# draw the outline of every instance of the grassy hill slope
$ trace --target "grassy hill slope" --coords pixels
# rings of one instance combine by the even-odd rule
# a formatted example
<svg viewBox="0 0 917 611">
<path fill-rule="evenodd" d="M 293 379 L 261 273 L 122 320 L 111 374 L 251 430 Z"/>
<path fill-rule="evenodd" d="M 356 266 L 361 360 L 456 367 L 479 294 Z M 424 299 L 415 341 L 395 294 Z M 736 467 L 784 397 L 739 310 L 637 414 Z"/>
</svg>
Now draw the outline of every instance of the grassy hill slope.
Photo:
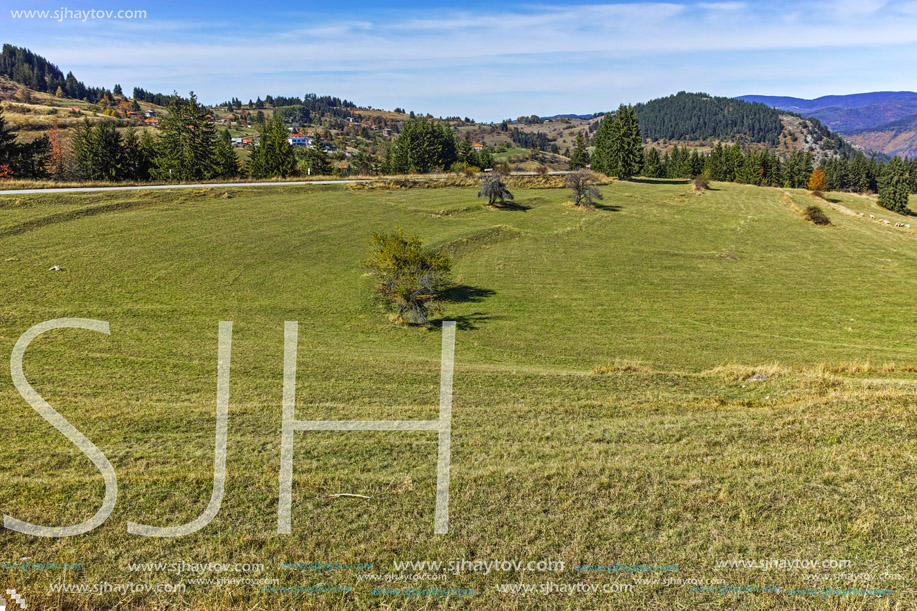
<svg viewBox="0 0 917 611">
<path fill-rule="evenodd" d="M 893 602 L 917 601 L 912 475 L 917 464 L 917 349 L 914 345 L 917 231 L 892 226 L 911 219 L 880 210 L 866 197 L 830 194 L 831 227 L 815 227 L 796 211 L 815 201 L 803 192 L 720 184 L 701 196 L 677 180 L 603 186 L 604 205 L 593 213 L 570 209 L 565 191 L 517 189 L 514 194 L 526 212 L 482 208 L 473 188 L 354 191 L 338 186 L 0 197 L 0 353 L 8 355 L 20 334 L 38 321 L 69 316 L 108 320 L 111 337 L 84 331 L 56 331 L 33 343 L 24 370 L 33 386 L 108 455 L 118 473 L 121 497 L 110 521 L 90 535 L 57 541 L 50 556 L 47 541 L 0 531 L 0 549 L 35 562 L 86 562 L 65 581 L 185 581 L 189 576 L 129 572 L 131 562 L 266 562 L 265 571 L 241 577 L 277 578 L 280 585 L 348 585 L 350 594 L 263 593 L 254 585 L 223 588 L 192 585 L 182 594 L 134 593 L 132 609 L 181 604 L 191 608 L 332 608 L 421 607 L 426 601 L 373 595 L 370 587 L 462 587 L 476 592 L 447 602 L 459 608 L 640 608 L 763 609 L 824 602 L 781 594 L 747 596 L 694 593 L 685 586 L 635 584 L 630 576 L 574 572 L 573 564 L 651 563 L 679 565 L 678 578 L 719 579 L 730 585 L 806 586 L 798 572 L 713 568 L 713 558 L 851 558 L 856 572 L 901 573 Z M 453 253 L 458 290 L 444 317 L 458 321 L 450 535 L 432 536 L 436 441 L 429 433 L 297 433 L 292 536 L 276 535 L 284 320 L 299 320 L 298 419 L 422 419 L 436 416 L 440 331 L 396 328 L 373 298 L 363 264 L 370 232 L 400 226 Z M 0 450 L 0 509 L 20 519 L 57 524 L 80 522 L 102 499 L 102 481 L 89 462 L 24 403 L 6 377 L 0 379 L 0 415 L 8 430 Z M 126 520 L 166 526 L 192 520 L 211 496 L 217 322 L 234 320 L 227 488 L 222 510 L 210 527 L 184 538 L 156 540 L 126 535 Z M 374 562 L 373 574 L 394 572 L 393 560 L 563 559 L 563 572 L 449 575 L 446 580 L 397 584 L 356 581 L 361 571 L 313 572 L 282 569 L 280 562 Z M 9 572 L 5 581 L 41 608 L 110 608 L 118 598 L 46 594 L 59 573 Z M 629 583 L 634 591 L 610 596 L 500 593 L 496 583 Z M 371 499 L 331 498 L 340 492 L 365 494 Z"/>
</svg>

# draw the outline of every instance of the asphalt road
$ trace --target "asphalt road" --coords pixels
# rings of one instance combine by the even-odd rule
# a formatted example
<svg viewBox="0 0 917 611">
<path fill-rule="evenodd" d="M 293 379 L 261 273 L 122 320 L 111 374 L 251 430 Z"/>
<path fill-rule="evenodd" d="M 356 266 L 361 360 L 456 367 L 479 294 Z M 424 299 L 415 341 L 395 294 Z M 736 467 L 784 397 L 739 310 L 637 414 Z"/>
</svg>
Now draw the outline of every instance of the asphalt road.
<svg viewBox="0 0 917 611">
<path fill-rule="evenodd" d="M 314 185 L 341 184 L 349 183 L 366 182 L 366 180 L 348 179 L 340 180 L 302 181 L 277 182 L 217 183 L 171 184 L 128 186 L 90 187 L 51 188 L 27 189 L 18 189 L 0 190 L 0 195 L 51 193 L 92 192 L 127 190 L 172 189 L 197 188 L 203 188 L 273 186 Z"/>
<path fill-rule="evenodd" d="M 85 187 L 18 189 L 0 190 L 1 195 L 86 192 L 96 192 L 128 190 L 175 189 L 198 188 L 220 188 L 243 187 L 275 186 L 315 185 L 341 184 L 371 182 L 367 179 L 341 179 L 337 180 L 296 181 L 213 183 L 137 185 L 125 186 Z M 515 176 L 536 176 L 534 172 L 520 172 L 511 174 Z M 563 175 L 571 173 L 566 171 L 549 172 L 550 175 Z"/>
</svg>

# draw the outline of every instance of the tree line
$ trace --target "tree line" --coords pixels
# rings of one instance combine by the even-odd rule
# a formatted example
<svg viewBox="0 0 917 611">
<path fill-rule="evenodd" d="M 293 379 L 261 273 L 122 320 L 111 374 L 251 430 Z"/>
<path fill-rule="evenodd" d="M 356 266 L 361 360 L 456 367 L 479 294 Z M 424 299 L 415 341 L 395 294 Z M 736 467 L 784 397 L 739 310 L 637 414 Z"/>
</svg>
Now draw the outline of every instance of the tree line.
<svg viewBox="0 0 917 611">
<path fill-rule="evenodd" d="M 48 167 L 51 151 L 51 143 L 49 137 L 45 135 L 28 142 L 20 141 L 7 126 L 2 110 L 0 110 L 0 180 L 13 178 L 36 179 L 44 178 L 49 175 Z"/>
<path fill-rule="evenodd" d="M 805 188 L 814 168 L 814 159 L 811 152 L 796 151 L 783 159 L 770 149 L 744 149 L 739 144 L 727 145 L 719 143 L 710 152 L 704 153 L 677 146 L 661 155 L 654 147 L 645 151 L 641 174 L 648 178 L 674 178 L 691 179 L 701 176 L 716 181 L 789 188 Z M 861 153 L 852 158 L 832 157 L 822 160 L 817 168 L 825 173 L 825 190 L 863 193 L 880 191 L 883 176 L 903 176 L 910 192 L 917 193 L 917 159 L 903 159 L 896 157 L 886 162 L 873 157 L 868 158 Z"/>
<path fill-rule="evenodd" d="M 476 151 L 469 137 L 458 138 L 448 125 L 439 125 L 423 116 L 405 121 L 397 138 L 387 147 L 382 167 L 383 171 L 390 174 L 425 173 L 463 168 L 487 169 L 493 166 L 493 155 L 488 149 Z"/>
<path fill-rule="evenodd" d="M 139 135 L 133 128 L 119 133 L 113 121 L 90 122 L 87 118 L 74 129 L 71 138 L 71 152 L 80 177 L 88 180 L 190 182 L 233 178 L 247 175 L 256 179 L 293 176 L 298 174 L 331 175 L 333 166 L 320 137 L 316 137 L 311 147 L 294 149 L 289 142 L 289 133 L 280 115 L 261 123 L 258 143 L 253 147 L 248 165 L 243 165 L 233 147 L 229 131 L 218 129 L 206 107 L 199 104 L 193 92 L 188 98 L 174 96 L 170 99 L 167 113 L 160 119 L 155 138 L 148 130 Z"/>
<path fill-rule="evenodd" d="M 192 93 L 189 99 L 173 96 L 169 103 L 167 116 L 161 118 L 156 139 L 146 130 L 139 137 L 134 129 L 128 129 L 123 136 L 116 128 L 114 122 L 106 120 L 92 124 L 87 118 L 74 129 L 71 138 L 71 152 L 82 177 L 92 180 L 131 180 L 194 181 L 240 176 L 242 167 L 232 147 L 228 130 L 218 134 L 214 122 L 207 118 L 207 110 L 197 102 Z"/>
</svg>

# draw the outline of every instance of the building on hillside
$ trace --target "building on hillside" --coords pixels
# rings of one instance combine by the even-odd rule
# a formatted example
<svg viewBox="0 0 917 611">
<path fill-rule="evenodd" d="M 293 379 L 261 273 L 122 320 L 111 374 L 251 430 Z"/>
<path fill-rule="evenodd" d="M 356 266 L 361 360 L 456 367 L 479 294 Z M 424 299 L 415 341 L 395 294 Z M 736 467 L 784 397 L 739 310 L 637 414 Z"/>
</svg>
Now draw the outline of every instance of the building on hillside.
<svg viewBox="0 0 917 611">
<path fill-rule="evenodd" d="M 152 118 L 147 118 L 149 119 L 145 119 L 144 123 L 146 126 L 153 127 L 157 127 L 159 123 L 158 119 Z"/>
<path fill-rule="evenodd" d="M 289 144 L 293 146 L 301 146 L 306 147 L 311 146 L 313 139 L 309 136 L 299 133 L 293 133 L 288 139 Z"/>
<path fill-rule="evenodd" d="M 156 113 L 154 110 L 150 109 L 146 111 L 145 110 L 144 116 L 147 118 L 152 118 L 156 117 Z"/>
</svg>

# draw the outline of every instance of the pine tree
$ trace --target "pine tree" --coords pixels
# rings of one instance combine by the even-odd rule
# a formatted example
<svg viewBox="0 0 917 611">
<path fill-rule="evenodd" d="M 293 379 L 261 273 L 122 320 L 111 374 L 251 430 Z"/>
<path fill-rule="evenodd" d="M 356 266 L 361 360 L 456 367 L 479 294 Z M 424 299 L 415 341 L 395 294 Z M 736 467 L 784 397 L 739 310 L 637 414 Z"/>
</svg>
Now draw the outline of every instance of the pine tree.
<svg viewBox="0 0 917 611">
<path fill-rule="evenodd" d="M 641 174 L 645 177 L 650 178 L 659 178 L 664 177 L 664 168 L 657 149 L 651 146 L 644 154 L 644 163 Z"/>
<path fill-rule="evenodd" d="M 848 173 L 849 188 L 853 191 L 859 193 L 865 193 L 869 187 L 869 182 L 867 168 L 867 162 L 864 155 L 858 154 L 850 163 Z"/>
<path fill-rule="evenodd" d="M 158 129 L 159 136 L 155 143 L 156 152 L 152 172 L 153 177 L 162 180 L 188 181 L 209 179 L 216 175 L 216 154 L 215 127 L 212 121 L 206 118 L 206 109 L 198 104 L 193 91 L 187 100 L 174 95 L 170 101 L 167 115 L 161 119 Z"/>
<path fill-rule="evenodd" d="M 276 115 L 270 122 L 262 123 L 258 145 L 253 149 L 249 163 L 249 174 L 254 178 L 288 177 L 294 174 L 296 170 L 296 161 L 294 151 L 288 140 L 288 133 L 280 116 Z"/>
<path fill-rule="evenodd" d="M 615 167 L 615 173 L 620 180 L 628 180 L 638 174 L 643 164 L 643 149 L 638 120 L 636 114 L 631 106 L 620 105 L 617 115 L 617 127 L 615 131 L 616 139 L 613 147 Z"/>
<path fill-rule="evenodd" d="M 590 163 L 590 159 L 588 151 L 586 147 L 586 142 L 585 137 L 582 131 L 579 131 L 576 136 L 573 150 L 569 160 L 569 169 L 573 171 L 584 168 Z"/>
<path fill-rule="evenodd" d="M 149 132 L 145 131 L 139 137 L 135 128 L 129 128 L 125 134 L 123 142 L 123 178 L 131 180 L 145 181 L 150 179 L 150 171 L 152 167 L 155 152 Z"/>
<path fill-rule="evenodd" d="M 614 115 L 608 114 L 603 117 L 594 139 L 594 149 L 592 157 L 592 170 L 611 176 L 615 169 L 615 161 L 613 155 L 613 140 L 614 136 L 616 119 Z"/>
<path fill-rule="evenodd" d="M 909 182 L 906 165 L 900 157 L 894 157 L 885 167 L 878 181 L 878 204 L 882 207 L 900 214 L 908 214 Z"/>
<path fill-rule="evenodd" d="M 412 172 L 425 173 L 450 167 L 458 158 L 457 146 L 452 131 L 446 126 L 441 127 L 425 118 L 412 119 L 405 122 L 398 137 L 394 142 L 388 158 L 387 172 L 399 174 Z"/>
<path fill-rule="evenodd" d="M 472 158 L 473 154 L 473 146 L 470 138 L 470 134 L 466 134 L 465 137 L 459 140 L 456 147 L 457 159 L 459 162 L 463 162 L 470 165 L 475 165 Z"/>
<path fill-rule="evenodd" d="M 228 178 L 237 177 L 241 171 L 241 164 L 232 146 L 231 137 L 229 131 L 224 128 L 220 134 L 217 140 L 215 155 L 216 176 L 223 178 Z"/>
</svg>

